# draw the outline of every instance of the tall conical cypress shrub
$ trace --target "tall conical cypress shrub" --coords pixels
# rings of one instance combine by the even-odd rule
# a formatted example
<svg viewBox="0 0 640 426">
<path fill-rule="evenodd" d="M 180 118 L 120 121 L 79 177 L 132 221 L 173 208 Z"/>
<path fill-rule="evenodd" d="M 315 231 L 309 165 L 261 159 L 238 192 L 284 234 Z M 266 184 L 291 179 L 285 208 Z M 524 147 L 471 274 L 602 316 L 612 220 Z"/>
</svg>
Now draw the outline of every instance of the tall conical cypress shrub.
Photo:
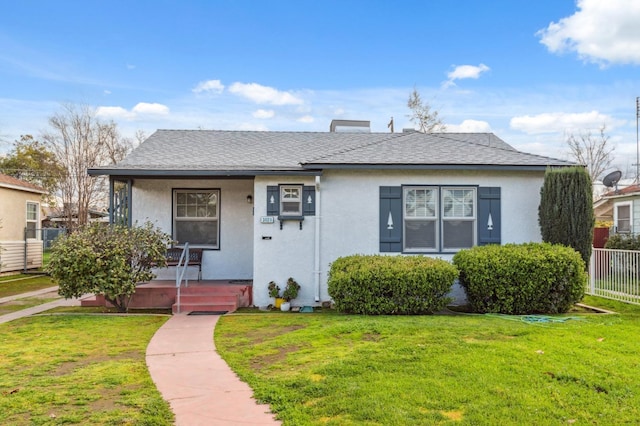
<svg viewBox="0 0 640 426">
<path fill-rule="evenodd" d="M 580 253 L 587 266 L 589 264 L 592 248 L 594 218 L 591 179 L 584 167 L 567 167 L 556 169 L 547 169 L 541 193 L 541 199 L 539 207 L 539 223 L 543 241 L 551 243 L 562 244 L 573 248 Z"/>
</svg>

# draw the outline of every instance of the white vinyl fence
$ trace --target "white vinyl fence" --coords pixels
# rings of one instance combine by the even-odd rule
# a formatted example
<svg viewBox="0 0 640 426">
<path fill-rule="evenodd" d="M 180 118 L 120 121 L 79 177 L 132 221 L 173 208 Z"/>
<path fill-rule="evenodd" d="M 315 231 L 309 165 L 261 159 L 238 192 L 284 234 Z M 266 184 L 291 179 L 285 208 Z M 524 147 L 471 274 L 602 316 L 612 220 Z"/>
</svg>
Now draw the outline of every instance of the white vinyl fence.
<svg viewBox="0 0 640 426">
<path fill-rule="evenodd" d="M 640 304 L 640 251 L 594 248 L 591 256 L 590 273 L 589 282 L 585 293 L 593 295 L 629 303 Z"/>
</svg>

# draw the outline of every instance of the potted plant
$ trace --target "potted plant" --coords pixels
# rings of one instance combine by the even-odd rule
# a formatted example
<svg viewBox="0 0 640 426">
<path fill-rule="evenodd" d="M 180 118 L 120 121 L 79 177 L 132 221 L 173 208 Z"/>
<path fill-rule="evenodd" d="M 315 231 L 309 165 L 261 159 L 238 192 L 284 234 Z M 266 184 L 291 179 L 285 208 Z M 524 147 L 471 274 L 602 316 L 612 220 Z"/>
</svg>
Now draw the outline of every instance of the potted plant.
<svg viewBox="0 0 640 426">
<path fill-rule="evenodd" d="M 275 299 L 274 304 L 275 308 L 280 308 L 284 300 L 280 296 L 280 287 L 273 281 L 271 281 L 268 285 L 268 290 L 269 296 Z"/>
<path fill-rule="evenodd" d="M 290 277 L 287 281 L 287 284 L 283 292 L 282 296 L 285 301 L 281 306 L 282 311 L 290 311 L 290 301 L 296 298 L 301 287 L 294 279 Z"/>
</svg>

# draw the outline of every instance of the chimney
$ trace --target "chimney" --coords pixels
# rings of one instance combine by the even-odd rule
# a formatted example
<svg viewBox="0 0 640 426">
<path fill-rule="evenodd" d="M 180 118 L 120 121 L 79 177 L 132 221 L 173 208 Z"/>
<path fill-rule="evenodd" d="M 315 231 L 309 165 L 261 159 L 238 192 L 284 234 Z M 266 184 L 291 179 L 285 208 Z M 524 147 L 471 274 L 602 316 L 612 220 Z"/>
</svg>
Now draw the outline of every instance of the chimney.
<svg viewBox="0 0 640 426">
<path fill-rule="evenodd" d="M 370 121 L 364 120 L 339 120 L 335 119 L 331 121 L 330 128 L 330 132 L 339 132 L 362 133 L 370 133 Z"/>
</svg>

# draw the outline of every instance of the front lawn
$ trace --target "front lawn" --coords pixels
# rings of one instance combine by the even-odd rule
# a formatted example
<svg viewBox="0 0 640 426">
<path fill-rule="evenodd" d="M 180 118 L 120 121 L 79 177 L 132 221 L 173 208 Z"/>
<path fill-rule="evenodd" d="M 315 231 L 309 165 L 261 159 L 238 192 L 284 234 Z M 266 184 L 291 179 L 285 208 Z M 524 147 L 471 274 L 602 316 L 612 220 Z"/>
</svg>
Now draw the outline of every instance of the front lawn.
<svg viewBox="0 0 640 426">
<path fill-rule="evenodd" d="M 173 421 L 173 415 L 150 378 L 145 361 L 146 346 L 155 332 L 166 320 L 167 316 L 143 316 L 54 315 L 24 318 L 0 325 L 0 424 L 23 425 L 87 424 L 96 425 L 134 424 L 157 425 L 170 425 Z"/>
<path fill-rule="evenodd" d="M 596 298 L 587 298 L 585 303 L 604 306 L 621 313 L 617 315 L 588 314 L 560 323 L 524 323 L 520 318 L 489 315 L 382 316 L 374 317 L 331 314 L 243 314 L 223 316 L 216 327 L 215 341 L 219 352 L 238 374 L 252 386 L 258 399 L 268 403 L 288 425 L 312 425 L 465 424 L 482 425 L 633 424 L 640 418 L 640 370 L 637 363 L 640 350 L 640 307 L 625 305 Z"/>
<path fill-rule="evenodd" d="M 38 290 L 56 286 L 49 276 L 43 275 L 36 276 L 20 274 L 18 275 L 13 275 L 0 277 L 0 298 Z"/>
</svg>

